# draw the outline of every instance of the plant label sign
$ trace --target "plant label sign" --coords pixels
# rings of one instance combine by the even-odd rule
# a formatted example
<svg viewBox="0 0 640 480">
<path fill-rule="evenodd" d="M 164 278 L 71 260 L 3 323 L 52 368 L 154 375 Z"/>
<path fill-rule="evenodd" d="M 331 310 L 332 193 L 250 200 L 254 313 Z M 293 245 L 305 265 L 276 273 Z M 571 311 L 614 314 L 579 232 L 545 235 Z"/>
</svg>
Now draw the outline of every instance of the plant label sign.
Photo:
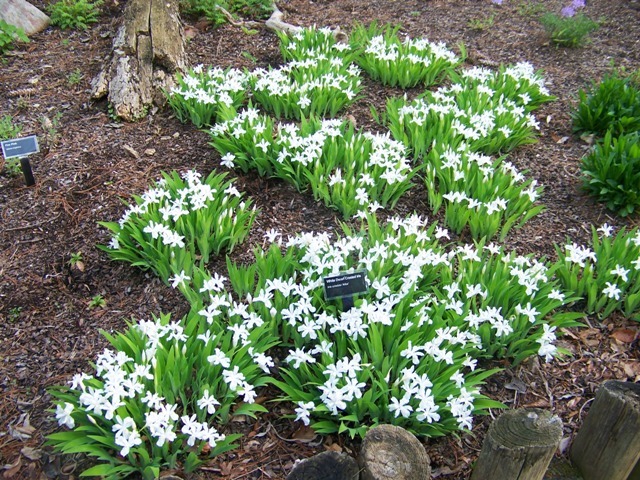
<svg viewBox="0 0 640 480">
<path fill-rule="evenodd" d="M 326 300 L 351 297 L 358 294 L 367 292 L 368 288 L 366 271 L 359 271 L 355 272 L 340 274 L 323 278 L 324 290 Z"/>
<path fill-rule="evenodd" d="M 36 135 L 8 140 L 0 142 L 4 158 L 6 159 L 18 157 L 25 157 L 34 153 L 39 153 L 39 148 Z"/>
</svg>

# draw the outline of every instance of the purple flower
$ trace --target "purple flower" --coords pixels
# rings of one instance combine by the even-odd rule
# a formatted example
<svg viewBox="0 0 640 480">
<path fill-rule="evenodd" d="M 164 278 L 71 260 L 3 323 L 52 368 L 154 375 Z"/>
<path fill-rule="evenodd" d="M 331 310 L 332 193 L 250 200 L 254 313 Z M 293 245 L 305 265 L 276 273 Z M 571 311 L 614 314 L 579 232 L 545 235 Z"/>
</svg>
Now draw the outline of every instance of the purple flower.
<svg viewBox="0 0 640 480">
<path fill-rule="evenodd" d="M 575 8 L 572 6 L 565 6 L 561 11 L 561 16 L 566 18 L 575 16 L 576 11 L 575 13 Z"/>
<path fill-rule="evenodd" d="M 573 0 L 572 4 L 570 5 L 575 9 L 584 8 L 586 5 L 586 1 L 584 0 Z"/>
<path fill-rule="evenodd" d="M 501 5 L 503 4 L 503 0 L 492 0 L 493 5 L 494 4 Z"/>
</svg>

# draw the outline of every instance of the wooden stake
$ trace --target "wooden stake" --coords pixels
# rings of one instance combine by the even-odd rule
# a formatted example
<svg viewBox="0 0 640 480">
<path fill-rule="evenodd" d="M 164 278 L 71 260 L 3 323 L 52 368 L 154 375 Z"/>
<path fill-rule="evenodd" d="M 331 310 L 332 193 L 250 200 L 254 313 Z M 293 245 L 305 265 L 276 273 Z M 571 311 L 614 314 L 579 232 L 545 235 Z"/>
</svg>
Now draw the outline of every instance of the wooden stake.
<svg viewBox="0 0 640 480">
<path fill-rule="evenodd" d="M 505 412 L 496 420 L 491 425 L 484 442 L 483 447 L 472 474 L 471 480 L 541 480 L 562 438 L 562 423 L 560 419 L 547 411 L 539 409 L 519 409 Z"/>
<path fill-rule="evenodd" d="M 571 459 L 576 464 L 585 480 L 624 480 L 640 476 L 640 468 L 635 468 L 640 459 L 640 384 L 617 381 L 608 381 L 601 386 L 584 422 L 575 439 L 571 451 Z"/>
</svg>

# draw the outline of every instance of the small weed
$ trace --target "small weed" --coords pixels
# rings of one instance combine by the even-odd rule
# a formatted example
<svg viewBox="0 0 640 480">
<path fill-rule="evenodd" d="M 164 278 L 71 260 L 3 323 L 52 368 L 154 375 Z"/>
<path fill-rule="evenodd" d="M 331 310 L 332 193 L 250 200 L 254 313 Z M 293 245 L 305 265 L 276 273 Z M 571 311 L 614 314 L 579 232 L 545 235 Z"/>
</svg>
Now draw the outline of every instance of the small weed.
<svg viewBox="0 0 640 480">
<path fill-rule="evenodd" d="M 5 164 L 5 170 L 8 176 L 14 177 L 22 174 L 22 169 L 19 157 L 18 159 L 17 157 L 6 159 Z"/>
<path fill-rule="evenodd" d="M 77 252 L 71 254 L 71 258 L 68 262 L 71 268 L 75 268 L 82 272 L 85 268 L 85 265 L 83 259 L 81 250 Z"/>
<path fill-rule="evenodd" d="M 26 43 L 30 41 L 23 30 L 8 23 L 1 19 L 0 20 L 0 55 L 13 48 L 14 43 L 21 41 Z"/>
<path fill-rule="evenodd" d="M 15 138 L 19 136 L 22 130 L 22 126 L 13 124 L 13 118 L 9 115 L 4 115 L 0 120 L 0 140 L 6 140 Z"/>
<path fill-rule="evenodd" d="M 77 85 L 84 77 L 79 68 L 78 68 L 69 74 L 67 78 L 67 83 L 70 85 Z"/>
<path fill-rule="evenodd" d="M 242 57 L 250 61 L 254 64 L 258 63 L 258 59 L 248 51 L 242 51 L 241 54 Z"/>
<path fill-rule="evenodd" d="M 545 13 L 545 6 L 540 2 L 536 0 L 522 0 L 517 6 L 517 13 L 524 17 L 539 17 Z"/>
<path fill-rule="evenodd" d="M 69 46 L 70 42 L 71 41 L 67 38 L 61 40 L 61 45 L 67 47 L 65 46 Z"/>
<path fill-rule="evenodd" d="M 18 99 L 17 104 L 17 109 L 22 111 L 24 110 L 28 110 L 30 106 L 29 99 L 29 97 L 20 96 Z"/>
<path fill-rule="evenodd" d="M 420 16 L 421 12 L 419 11 L 413 11 L 408 14 L 413 17 L 417 17 Z"/>
<path fill-rule="evenodd" d="M 474 30 L 483 31 L 490 29 L 494 25 L 495 15 L 491 15 L 491 16 L 479 18 L 471 19 L 467 22 L 468 27 Z"/>
<path fill-rule="evenodd" d="M 91 299 L 88 304 L 88 309 L 104 308 L 106 305 L 106 301 L 102 295 L 98 294 L 94 296 Z"/>
<path fill-rule="evenodd" d="M 40 118 L 41 127 L 44 132 L 44 142 L 49 146 L 56 145 L 59 140 L 59 134 L 58 130 L 60 125 L 60 120 L 62 116 L 62 112 L 57 112 L 51 119 L 45 115 Z"/>
<path fill-rule="evenodd" d="M 22 307 L 14 307 L 10 309 L 9 309 L 7 317 L 7 318 L 10 324 L 15 322 L 19 319 L 22 309 Z"/>
</svg>

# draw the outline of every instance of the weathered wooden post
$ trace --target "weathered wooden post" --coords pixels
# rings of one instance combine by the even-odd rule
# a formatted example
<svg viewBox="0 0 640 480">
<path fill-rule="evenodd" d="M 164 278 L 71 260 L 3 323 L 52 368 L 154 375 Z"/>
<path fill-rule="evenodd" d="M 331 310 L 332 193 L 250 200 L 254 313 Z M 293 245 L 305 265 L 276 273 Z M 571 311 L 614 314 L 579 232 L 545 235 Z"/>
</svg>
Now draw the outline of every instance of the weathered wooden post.
<svg viewBox="0 0 640 480">
<path fill-rule="evenodd" d="M 383 424 L 369 430 L 364 438 L 359 458 L 359 463 L 362 469 L 361 480 L 428 480 L 430 476 L 430 460 L 423 446 L 415 436 L 401 427 Z"/>
<path fill-rule="evenodd" d="M 584 422 L 575 439 L 570 454 L 572 460 L 579 470 L 585 480 L 637 480 L 640 476 L 640 466 L 637 466 L 640 461 L 640 384 L 617 381 L 607 381 L 600 388 Z"/>
<path fill-rule="evenodd" d="M 341 454 L 333 451 L 326 451 L 297 463 L 293 469 L 287 477 L 287 480 L 358 480 L 359 476 L 359 469 L 355 459 L 345 454 Z"/>
<path fill-rule="evenodd" d="M 545 410 L 539 409 L 518 409 L 505 412 L 491 424 L 481 451 L 470 480 L 541 480 L 562 438 L 562 422 L 558 417 Z"/>
</svg>

